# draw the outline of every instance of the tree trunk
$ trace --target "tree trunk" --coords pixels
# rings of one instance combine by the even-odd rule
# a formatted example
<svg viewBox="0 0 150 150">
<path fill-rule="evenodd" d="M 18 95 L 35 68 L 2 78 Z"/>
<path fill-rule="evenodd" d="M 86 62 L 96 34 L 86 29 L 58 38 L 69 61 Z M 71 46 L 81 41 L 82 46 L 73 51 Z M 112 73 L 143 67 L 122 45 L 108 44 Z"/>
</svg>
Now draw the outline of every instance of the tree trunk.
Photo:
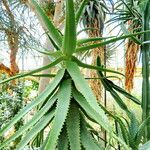
<svg viewBox="0 0 150 150">
<path fill-rule="evenodd" d="M 59 21 L 61 13 L 63 0 L 57 0 L 56 3 L 55 11 L 54 12 L 53 21 L 55 25 L 55 26 L 59 26 Z M 50 79 L 45 77 L 41 77 L 40 79 L 39 86 L 39 93 L 40 93 L 44 90 L 48 83 L 49 83 Z M 47 49 L 51 51 L 55 50 L 54 49 L 53 45 L 51 44 L 48 38 L 46 38 L 45 46 L 46 48 Z M 49 60 L 48 56 L 43 56 L 43 66 L 47 65 L 47 64 L 51 63 L 50 58 Z M 49 69 L 42 71 L 42 74 L 49 74 L 51 70 L 52 69 Z M 42 3 L 42 0 L 41 1 Z"/>
</svg>

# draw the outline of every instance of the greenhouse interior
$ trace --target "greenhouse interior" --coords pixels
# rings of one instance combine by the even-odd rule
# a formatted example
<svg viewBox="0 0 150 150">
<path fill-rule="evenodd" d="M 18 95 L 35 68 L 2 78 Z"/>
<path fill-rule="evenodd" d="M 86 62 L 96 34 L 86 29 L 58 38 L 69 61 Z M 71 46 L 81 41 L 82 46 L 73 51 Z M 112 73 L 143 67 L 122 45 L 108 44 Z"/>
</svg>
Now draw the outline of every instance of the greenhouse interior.
<svg viewBox="0 0 150 150">
<path fill-rule="evenodd" d="M 0 0 L 0 150 L 150 150 L 150 82 L 149 78 L 150 68 L 150 0 Z"/>
</svg>

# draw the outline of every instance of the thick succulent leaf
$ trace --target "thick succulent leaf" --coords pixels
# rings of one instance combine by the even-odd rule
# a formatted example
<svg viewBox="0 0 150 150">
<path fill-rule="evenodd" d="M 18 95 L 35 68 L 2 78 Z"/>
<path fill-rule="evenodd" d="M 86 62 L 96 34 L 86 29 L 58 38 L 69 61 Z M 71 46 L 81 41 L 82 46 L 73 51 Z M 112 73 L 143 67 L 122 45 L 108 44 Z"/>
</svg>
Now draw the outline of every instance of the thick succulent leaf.
<svg viewBox="0 0 150 150">
<path fill-rule="evenodd" d="M 112 89 L 109 91 L 112 96 L 117 103 L 120 107 L 121 108 L 128 113 L 129 113 L 129 110 L 127 106 L 123 101 L 120 96 L 119 96 L 117 92 L 116 92 Z"/>
<path fill-rule="evenodd" d="M 111 40 L 107 40 L 103 42 L 89 45 L 76 48 L 76 52 L 81 52 L 86 51 L 97 48 L 98 47 L 100 47 L 111 43 L 116 42 L 120 40 L 122 40 L 128 38 L 135 37 L 133 36 L 139 35 L 150 32 L 150 30 L 148 30 L 146 31 L 140 32 L 132 34 L 129 34 L 122 36 L 110 39 Z"/>
<path fill-rule="evenodd" d="M 114 38 L 114 36 L 109 36 L 111 37 L 101 37 L 91 38 L 79 39 L 77 42 L 78 45 L 89 43 L 89 42 L 100 41 L 112 38 Z"/>
<path fill-rule="evenodd" d="M 53 62 L 45 66 L 34 70 L 26 73 L 20 74 L 17 75 L 1 81 L 0 80 L 0 84 L 3 84 L 7 82 L 11 81 L 15 79 L 23 78 L 24 77 L 29 76 L 42 71 L 52 67 L 56 65 L 62 61 L 63 59 L 63 57 L 61 57 L 59 58 Z"/>
<path fill-rule="evenodd" d="M 119 125 L 120 128 L 122 133 L 122 136 L 126 144 L 129 145 L 129 133 L 124 122 L 121 120 L 121 118 L 115 115 L 114 115 L 109 111 L 102 105 L 99 103 L 100 106 L 105 112 L 107 114 L 115 120 L 116 120 Z"/>
<path fill-rule="evenodd" d="M 109 79 L 109 82 L 114 89 L 118 92 L 122 94 L 127 98 L 131 100 L 135 103 L 139 105 L 141 105 L 141 102 L 135 97 L 129 93 L 125 91 L 125 90 L 120 87 L 116 85 L 111 81 Z"/>
<path fill-rule="evenodd" d="M 16 132 L 16 133 L 9 138 L 0 145 L 0 149 L 5 146 L 12 141 L 17 138 L 21 135 L 26 131 L 29 129 L 42 118 L 45 114 L 52 106 L 56 100 L 57 99 L 56 96 L 56 94 L 53 98 L 49 99 L 45 105 L 44 105 L 42 109 L 41 109 L 34 115 L 30 121 L 29 121 L 17 131 Z"/>
<path fill-rule="evenodd" d="M 48 140 L 45 146 L 44 150 L 54 150 L 56 146 L 58 138 L 60 134 L 62 128 L 66 119 L 66 118 L 68 111 L 70 103 L 71 95 L 71 80 L 67 80 L 63 81 L 60 87 L 58 94 L 58 102 L 56 110 L 56 114 L 54 120 L 51 131 L 50 132 L 50 136 L 49 134 Z"/>
<path fill-rule="evenodd" d="M 42 8 L 40 8 L 40 7 L 36 1 L 34 0 L 30 0 L 30 2 L 34 7 L 37 13 L 42 20 L 45 26 L 48 30 L 48 33 L 52 40 L 55 41 L 59 48 L 61 48 L 62 44 L 62 37 L 52 22 L 44 12 Z"/>
<path fill-rule="evenodd" d="M 100 71 L 109 72 L 117 74 L 124 76 L 122 73 L 112 70 L 104 68 L 103 67 L 90 65 L 83 63 L 75 57 L 73 56 L 72 55 L 72 60 L 76 62 L 79 66 L 85 68 L 92 69 Z"/>
<path fill-rule="evenodd" d="M 147 118 L 147 119 L 143 121 L 141 125 L 139 127 L 135 137 L 136 142 L 138 145 L 141 141 L 141 138 L 144 133 L 145 127 L 147 125 L 150 123 L 150 117 Z"/>
<path fill-rule="evenodd" d="M 47 86 L 46 88 L 38 97 L 25 107 L 17 114 L 15 116 L 5 127 L 0 130 L 0 136 L 1 136 L 13 126 L 18 121 L 27 113 L 32 109 L 42 102 L 45 101 L 45 100 L 54 90 L 58 85 L 62 78 L 63 78 L 65 70 L 63 69 L 61 70 L 60 70 L 52 82 L 48 85 Z"/>
<path fill-rule="evenodd" d="M 115 90 L 120 93 L 124 95 L 126 97 L 130 99 L 137 104 L 141 104 L 141 102 L 136 98 L 130 94 L 128 93 L 123 89 L 116 85 L 111 81 L 105 78 L 105 77 L 101 71 L 97 71 L 99 78 L 101 81 L 101 82 L 105 88 L 105 89 L 111 93 L 113 97 L 119 99 L 119 101 L 122 101 L 119 96 L 114 90 Z M 97 66 L 101 66 L 100 58 L 98 56 L 97 61 Z M 122 102 L 121 102 L 124 106 L 125 107 L 126 107 Z"/>
<path fill-rule="evenodd" d="M 75 15 L 76 20 L 76 24 L 78 24 L 79 21 L 84 9 L 85 5 L 89 0 L 83 0 L 80 5 Z"/>
<path fill-rule="evenodd" d="M 66 0 L 66 15 L 65 30 L 63 45 L 62 49 L 63 49 L 64 54 L 68 56 L 72 55 L 75 51 L 76 45 L 76 24 L 75 19 L 74 4 L 73 0 Z"/>
<path fill-rule="evenodd" d="M 34 74 L 36 75 L 32 75 L 30 76 L 37 77 L 47 77 L 51 78 L 56 76 L 56 74 Z"/>
<path fill-rule="evenodd" d="M 54 112 L 55 112 L 54 110 L 50 112 L 44 116 L 43 117 L 29 132 L 24 136 L 26 137 L 23 137 L 23 138 L 19 144 L 17 145 L 16 150 L 21 150 L 35 137 L 41 130 L 45 128 L 54 116 Z"/>
<path fill-rule="evenodd" d="M 139 127 L 139 122 L 136 118 L 136 115 L 132 112 L 130 116 L 129 132 L 130 132 L 130 133 L 133 138 L 134 140 Z"/>
<path fill-rule="evenodd" d="M 68 150 L 69 140 L 68 142 L 67 134 L 66 127 L 67 126 L 63 127 L 62 132 L 60 134 L 58 142 L 58 150 Z"/>
<path fill-rule="evenodd" d="M 79 91 L 82 93 L 86 100 L 93 109 L 99 114 L 100 114 L 101 118 L 103 121 L 104 122 L 109 125 L 108 119 L 106 115 L 105 115 L 103 111 L 99 106 L 95 97 L 95 96 L 90 88 L 88 84 L 84 78 L 81 74 L 79 68 L 76 63 L 69 61 L 67 61 L 66 64 L 67 70 L 72 78 L 77 89 Z"/>
<path fill-rule="evenodd" d="M 109 132 L 111 132 L 111 128 L 112 129 L 107 121 L 102 118 L 105 116 L 102 116 L 106 114 L 101 113 L 103 114 L 99 114 L 96 110 L 92 108 L 84 97 L 79 92 L 74 89 L 73 92 L 73 96 L 77 102 L 82 108 L 89 116 L 90 117 L 94 120 L 106 130 Z"/>
<path fill-rule="evenodd" d="M 100 114 L 88 104 L 86 100 L 79 92 L 74 89 L 73 92 L 73 96 L 75 99 L 83 109 L 88 114 L 90 118 L 94 119 L 96 123 L 97 122 L 100 125 L 113 137 L 122 144 L 124 148 L 129 149 L 128 147 L 122 139 L 118 137 L 113 133 L 112 132 L 113 126 L 112 128 L 108 121 L 103 119 L 104 115 L 107 116 L 104 114 Z"/>
<path fill-rule="evenodd" d="M 71 103 L 71 104 L 67 118 L 66 122 L 67 128 L 68 137 L 70 145 L 70 149 L 73 150 L 81 150 L 80 139 L 80 121 L 79 110 L 77 104 L 73 103 Z"/>
<path fill-rule="evenodd" d="M 103 148 L 99 145 L 98 144 L 94 138 L 92 136 L 88 130 L 87 131 L 85 119 L 82 117 L 80 118 L 82 118 L 81 123 L 81 140 L 83 147 L 87 150 L 93 150 L 91 149 L 96 150 L 104 150 L 104 148 Z"/>
</svg>

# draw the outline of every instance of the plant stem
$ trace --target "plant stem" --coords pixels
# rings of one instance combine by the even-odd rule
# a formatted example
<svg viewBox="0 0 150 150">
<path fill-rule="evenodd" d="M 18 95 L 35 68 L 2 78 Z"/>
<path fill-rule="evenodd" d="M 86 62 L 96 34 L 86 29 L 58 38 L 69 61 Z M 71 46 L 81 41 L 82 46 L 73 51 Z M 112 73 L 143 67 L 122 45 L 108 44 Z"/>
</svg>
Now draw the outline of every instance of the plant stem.
<svg viewBox="0 0 150 150">
<path fill-rule="evenodd" d="M 149 58 L 150 52 L 150 44 L 148 43 L 146 44 L 144 44 L 141 49 L 142 55 L 142 74 L 143 78 L 142 91 L 142 107 L 143 111 L 142 118 L 144 121 L 150 114 L 150 90 L 149 73 L 149 64 L 150 56 Z M 149 24 L 150 20 L 150 16 L 149 12 L 150 8 L 150 1 L 148 1 L 147 4 L 144 14 L 143 18 L 144 20 L 143 19 L 144 26 L 144 30 L 146 30 L 150 29 L 150 25 Z M 146 124 L 148 125 L 145 128 L 144 137 L 145 141 L 144 142 L 148 141 L 149 139 L 150 141 L 150 124 Z M 148 41 L 150 40 L 150 36 L 149 33 L 145 33 L 144 36 L 144 41 Z"/>
</svg>

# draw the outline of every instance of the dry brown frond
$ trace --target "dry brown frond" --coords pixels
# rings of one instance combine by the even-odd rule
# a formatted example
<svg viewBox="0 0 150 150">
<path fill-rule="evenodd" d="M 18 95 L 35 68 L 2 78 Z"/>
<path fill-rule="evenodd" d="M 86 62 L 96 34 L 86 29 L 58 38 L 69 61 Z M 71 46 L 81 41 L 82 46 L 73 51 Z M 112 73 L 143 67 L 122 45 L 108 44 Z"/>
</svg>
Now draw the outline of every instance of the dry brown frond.
<svg viewBox="0 0 150 150">
<path fill-rule="evenodd" d="M 130 41 L 127 43 L 126 50 L 127 48 L 126 55 L 126 62 L 125 73 L 126 77 L 125 82 L 126 91 L 127 89 L 130 93 L 133 88 L 134 82 L 133 83 L 134 76 L 136 69 L 137 56 L 139 48 L 139 44 L 138 46 L 135 42 L 132 41 Z"/>
</svg>

